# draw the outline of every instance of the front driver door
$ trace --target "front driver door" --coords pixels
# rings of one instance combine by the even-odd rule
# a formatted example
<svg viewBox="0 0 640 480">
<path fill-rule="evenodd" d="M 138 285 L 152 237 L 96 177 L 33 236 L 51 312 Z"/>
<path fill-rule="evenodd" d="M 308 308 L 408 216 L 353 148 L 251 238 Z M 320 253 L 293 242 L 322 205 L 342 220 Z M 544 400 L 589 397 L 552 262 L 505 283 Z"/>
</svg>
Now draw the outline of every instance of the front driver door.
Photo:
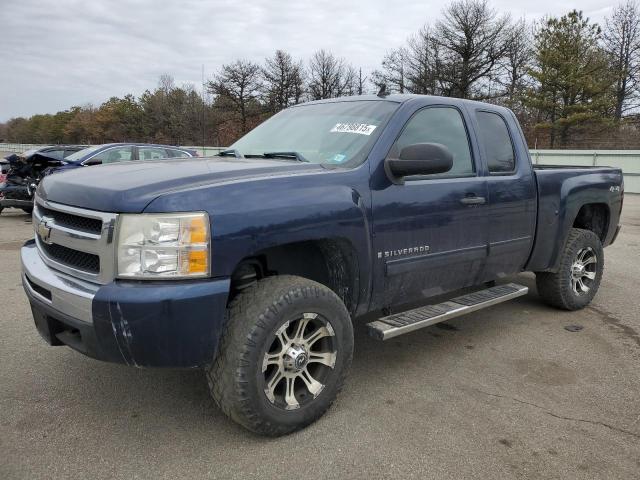
<svg viewBox="0 0 640 480">
<path fill-rule="evenodd" d="M 437 143 L 445 145 L 453 154 L 453 166 L 450 172 L 438 175 L 406 177 L 403 185 L 384 180 L 372 182 L 374 266 L 374 288 L 377 307 L 398 305 L 478 283 L 487 255 L 488 221 L 486 177 L 477 174 L 480 169 L 470 147 L 469 134 L 462 111 L 452 106 L 433 105 L 420 109 L 408 120 L 389 153 L 393 158 L 405 146 L 418 143 Z"/>
</svg>

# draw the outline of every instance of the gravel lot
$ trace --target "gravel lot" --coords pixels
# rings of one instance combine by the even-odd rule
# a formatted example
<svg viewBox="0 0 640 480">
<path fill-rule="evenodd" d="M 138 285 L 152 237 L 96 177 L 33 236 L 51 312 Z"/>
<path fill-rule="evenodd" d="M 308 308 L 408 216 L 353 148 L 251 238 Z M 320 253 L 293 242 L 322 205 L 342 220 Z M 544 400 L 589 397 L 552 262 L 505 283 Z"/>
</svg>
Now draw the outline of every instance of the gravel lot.
<svg viewBox="0 0 640 480">
<path fill-rule="evenodd" d="M 639 478 L 640 459 L 640 196 L 625 196 L 624 227 L 615 245 L 606 250 L 606 271 L 600 292 L 590 308 L 574 313 L 556 311 L 539 303 L 532 274 L 523 274 L 515 280 L 531 287 L 529 296 L 382 343 L 367 337 L 361 320 L 357 324 L 354 365 L 342 396 L 326 416 L 304 431 L 279 439 L 258 438 L 227 420 L 210 399 L 201 371 L 143 370 L 97 362 L 64 347 L 48 347 L 36 332 L 20 282 L 18 250 L 33 231 L 28 216 L 17 210 L 4 211 L 0 218 L 0 363 L 0 479 L 217 478 L 477 478 Z M 585 328 L 574 334 L 563 328 L 574 323 Z"/>
</svg>

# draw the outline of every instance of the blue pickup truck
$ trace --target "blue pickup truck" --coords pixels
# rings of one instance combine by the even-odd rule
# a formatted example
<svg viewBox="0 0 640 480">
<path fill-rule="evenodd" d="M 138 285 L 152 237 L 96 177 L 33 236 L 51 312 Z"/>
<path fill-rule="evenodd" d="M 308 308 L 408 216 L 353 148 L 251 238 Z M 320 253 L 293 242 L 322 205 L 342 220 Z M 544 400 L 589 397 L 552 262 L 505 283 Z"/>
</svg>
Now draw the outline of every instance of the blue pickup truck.
<svg viewBox="0 0 640 480">
<path fill-rule="evenodd" d="M 600 167 L 533 167 L 515 114 L 499 106 L 450 98 L 392 95 L 343 98 L 303 104 L 284 110 L 254 129 L 217 157 L 156 162 L 126 162 L 50 175 L 38 187 L 33 217 L 35 236 L 21 250 L 24 286 L 38 330 L 50 345 L 66 345 L 93 358 L 140 367 L 203 368 L 214 400 L 234 420 L 254 432 L 275 437 L 311 424 L 329 408 L 343 385 L 354 347 L 352 320 L 374 311 L 378 319 L 366 325 L 373 337 L 383 340 L 526 294 L 527 288 L 504 278 L 526 271 L 536 272 L 539 297 L 552 306 L 573 311 L 585 307 L 597 292 L 603 272 L 603 249 L 616 239 L 623 200 L 623 176 L 619 169 Z"/>
</svg>

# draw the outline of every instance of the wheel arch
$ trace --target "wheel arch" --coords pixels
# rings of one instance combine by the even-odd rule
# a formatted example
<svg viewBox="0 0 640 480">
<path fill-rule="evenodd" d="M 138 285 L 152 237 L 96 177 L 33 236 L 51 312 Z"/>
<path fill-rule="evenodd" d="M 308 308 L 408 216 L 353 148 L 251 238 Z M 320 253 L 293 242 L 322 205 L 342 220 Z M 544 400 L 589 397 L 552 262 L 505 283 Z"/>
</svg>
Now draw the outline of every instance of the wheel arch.
<svg viewBox="0 0 640 480">
<path fill-rule="evenodd" d="M 355 314 L 361 299 L 361 270 L 356 249 L 350 240 L 342 237 L 297 241 L 268 247 L 246 256 L 237 263 L 231 275 L 230 301 L 239 293 L 262 278 L 277 275 L 293 275 L 313 280 L 328 287 L 340 297 L 351 315 Z"/>
<path fill-rule="evenodd" d="M 611 218 L 609 205 L 605 203 L 587 203 L 582 205 L 575 216 L 572 224 L 573 228 L 578 228 L 592 231 L 594 233 L 598 236 L 604 245 L 609 228 L 610 218 Z"/>
</svg>

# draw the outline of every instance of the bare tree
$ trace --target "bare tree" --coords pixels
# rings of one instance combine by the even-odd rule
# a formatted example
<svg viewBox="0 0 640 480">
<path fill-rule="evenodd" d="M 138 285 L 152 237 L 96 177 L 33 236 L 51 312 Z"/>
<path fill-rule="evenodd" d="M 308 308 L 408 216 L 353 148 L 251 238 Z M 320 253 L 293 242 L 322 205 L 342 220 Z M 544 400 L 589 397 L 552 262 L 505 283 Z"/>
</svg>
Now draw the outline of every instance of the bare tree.
<svg viewBox="0 0 640 480">
<path fill-rule="evenodd" d="M 486 0 L 456 0 L 443 11 L 443 19 L 437 22 L 433 34 L 434 43 L 438 50 L 437 71 L 441 90 L 445 95 L 466 98 L 486 98 L 487 94 L 481 82 L 495 76 L 499 61 L 503 58 L 507 50 L 507 42 L 510 20 L 508 15 L 499 16 L 495 10 L 491 8 Z"/>
<path fill-rule="evenodd" d="M 303 92 L 304 72 L 301 60 L 297 62 L 292 59 L 291 55 L 281 50 L 276 50 L 274 56 L 265 60 L 265 65 L 262 69 L 263 86 L 265 101 L 269 110 L 274 113 L 300 102 Z"/>
<path fill-rule="evenodd" d="M 214 80 L 210 81 L 208 85 L 209 91 L 218 97 L 219 101 L 230 105 L 232 111 L 238 114 L 240 118 L 242 133 L 247 132 L 247 120 L 250 115 L 252 108 L 257 106 L 260 89 L 260 75 L 261 69 L 259 65 L 245 60 L 238 60 L 231 64 L 223 65 L 219 72 L 215 76 Z"/>
<path fill-rule="evenodd" d="M 501 62 L 503 71 L 499 76 L 497 81 L 504 88 L 507 104 L 513 108 L 517 102 L 518 98 L 523 92 L 526 84 L 527 74 L 533 58 L 533 48 L 531 32 L 525 20 L 522 19 L 510 27 L 506 40 L 506 50 L 503 58 Z"/>
<path fill-rule="evenodd" d="M 357 69 L 353 66 L 344 62 L 343 77 L 342 88 L 337 96 L 348 96 L 357 95 L 359 86 L 358 84 L 359 80 L 359 74 Z"/>
<path fill-rule="evenodd" d="M 414 35 L 409 38 L 407 42 L 405 62 L 405 73 L 408 92 L 416 94 L 429 94 L 433 95 L 441 92 L 439 75 L 441 67 L 440 50 L 439 45 L 435 40 L 432 33 L 432 29 L 428 26 L 424 26 Z"/>
<path fill-rule="evenodd" d="M 637 105 L 639 85 L 640 61 L 640 13 L 637 3 L 632 0 L 628 0 L 615 8 L 610 16 L 606 18 L 603 36 L 604 47 L 612 60 L 612 66 L 616 75 L 615 90 L 615 108 L 614 117 L 618 122 L 625 112 Z"/>
<path fill-rule="evenodd" d="M 428 26 L 424 26 L 414 35 L 408 38 L 406 45 L 391 51 L 386 54 L 382 62 L 382 69 L 374 72 L 374 83 L 379 87 L 385 85 L 389 91 L 400 93 L 435 94 L 439 93 L 438 82 L 438 49 Z"/>
<path fill-rule="evenodd" d="M 308 86 L 310 98 L 314 100 L 338 97 L 345 95 L 352 94 L 354 90 L 354 83 L 356 75 L 355 69 L 344 61 L 344 59 L 335 57 L 331 52 L 322 49 L 315 52 L 311 58 L 309 64 L 309 82 Z"/>
<path fill-rule="evenodd" d="M 175 88 L 175 84 L 174 79 L 171 75 L 167 74 L 163 74 L 159 76 L 158 85 L 158 89 L 165 93 L 169 93 Z"/>
<path fill-rule="evenodd" d="M 384 85 L 389 92 L 394 92 L 402 94 L 406 92 L 406 75 L 405 71 L 406 67 L 408 53 L 406 47 L 401 47 L 386 53 L 382 61 L 381 70 L 375 70 L 372 74 L 372 81 L 379 89 Z"/>
</svg>

